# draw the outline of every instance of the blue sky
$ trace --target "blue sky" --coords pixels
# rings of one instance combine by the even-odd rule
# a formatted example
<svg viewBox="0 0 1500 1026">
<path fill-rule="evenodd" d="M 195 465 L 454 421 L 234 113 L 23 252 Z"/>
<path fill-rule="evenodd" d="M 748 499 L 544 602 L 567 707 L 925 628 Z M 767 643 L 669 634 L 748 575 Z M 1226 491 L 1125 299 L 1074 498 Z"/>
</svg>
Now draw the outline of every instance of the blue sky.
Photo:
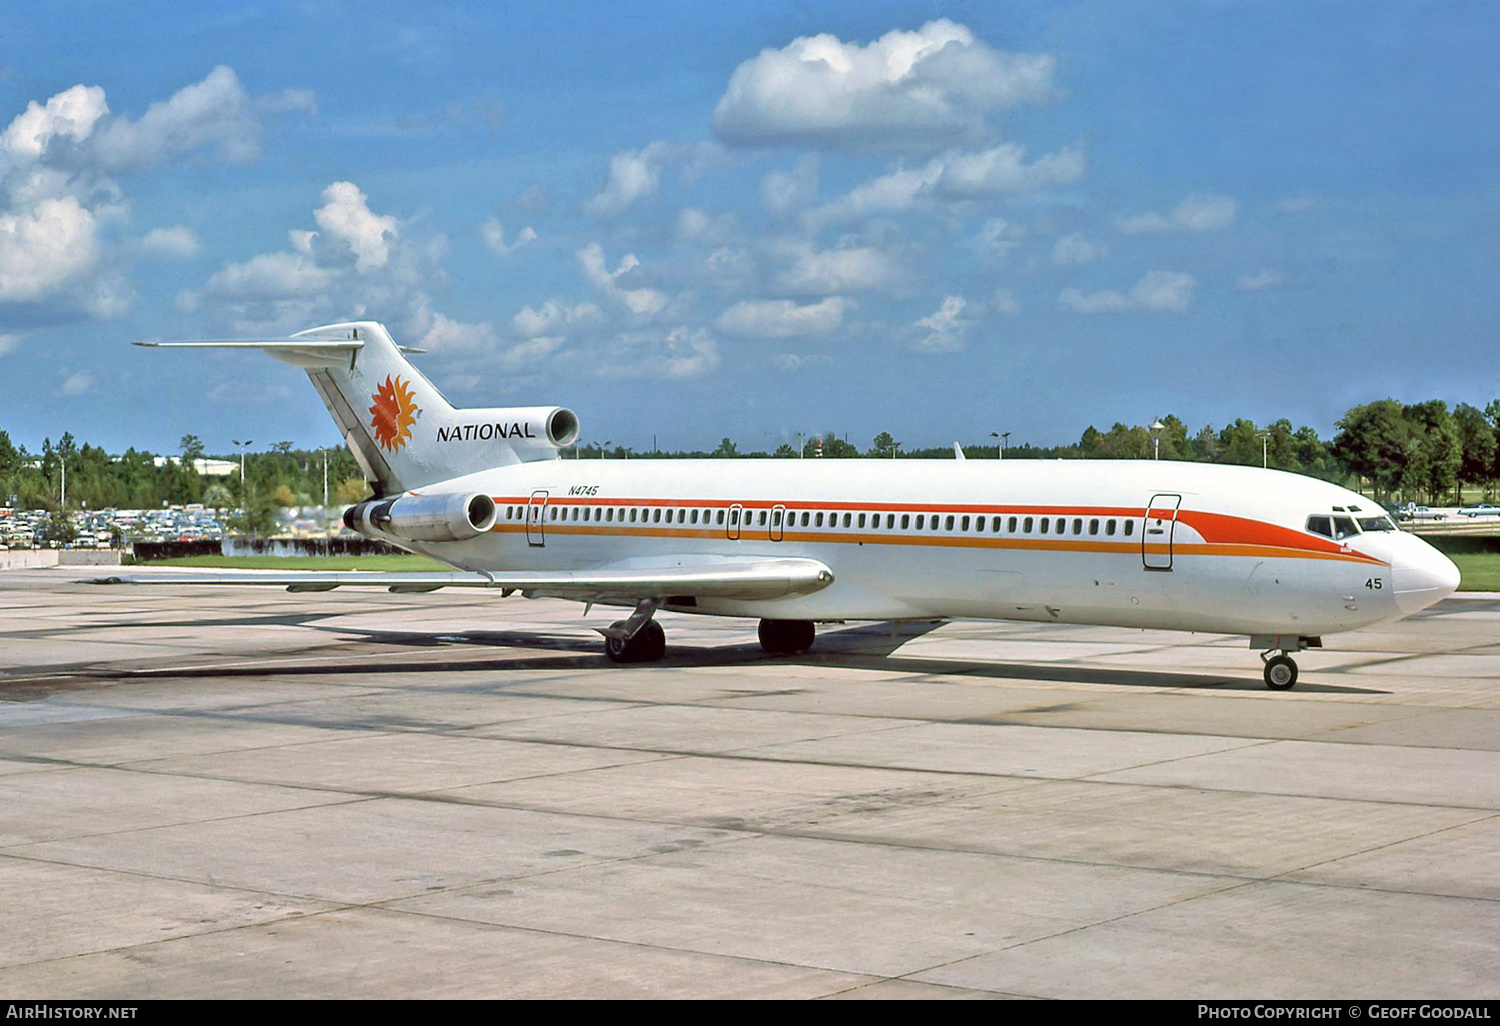
<svg viewBox="0 0 1500 1026">
<path fill-rule="evenodd" d="M 831 430 L 864 447 L 883 429 L 913 448 L 1009 431 L 1013 442 L 1069 443 L 1089 424 L 1140 423 L 1173 411 L 1193 429 L 1237 417 L 1311 424 L 1327 437 L 1347 407 L 1383 397 L 1484 404 L 1497 396 L 1500 241 L 1500 9 L 1481 3 L 1132 2 L 779 4 L 306 2 L 226 6 L 137 3 L 15 4 L 0 31 L 0 354 L 0 427 L 33 449 L 66 430 L 107 447 L 173 451 L 186 432 L 227 453 L 231 438 L 333 445 L 337 435 L 300 372 L 252 355 L 151 352 L 129 339 L 278 334 L 354 316 L 384 321 L 401 341 L 430 349 L 419 365 L 458 405 L 563 404 L 579 411 L 585 437 L 638 447 L 711 447 L 727 434 L 747 450 Z"/>
</svg>

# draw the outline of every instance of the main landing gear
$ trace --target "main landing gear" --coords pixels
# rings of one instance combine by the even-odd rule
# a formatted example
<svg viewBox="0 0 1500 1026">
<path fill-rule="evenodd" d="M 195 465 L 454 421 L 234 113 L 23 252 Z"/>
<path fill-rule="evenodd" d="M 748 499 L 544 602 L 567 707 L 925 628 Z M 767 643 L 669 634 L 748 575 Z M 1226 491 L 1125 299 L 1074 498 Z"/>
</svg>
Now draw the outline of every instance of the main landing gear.
<svg viewBox="0 0 1500 1026">
<path fill-rule="evenodd" d="M 772 654 L 786 654 L 806 651 L 812 647 L 815 639 L 815 627 L 811 621 L 762 619 L 759 624 L 758 632 L 760 644 L 765 652 Z"/>
<path fill-rule="evenodd" d="M 609 660 L 616 663 L 658 662 L 665 654 L 666 645 L 664 629 L 651 618 L 660 602 L 649 598 L 638 603 L 635 610 L 628 619 L 614 622 L 607 628 L 596 628 L 605 638 L 605 653 Z"/>
<path fill-rule="evenodd" d="M 1298 667 L 1290 653 L 1310 648 L 1322 648 L 1321 637 L 1275 635 L 1251 636 L 1250 643 L 1251 648 L 1264 649 L 1261 655 L 1264 665 L 1263 677 L 1267 687 L 1273 690 L 1289 690 L 1296 684 L 1298 677 Z"/>
<path fill-rule="evenodd" d="M 652 618 L 660 601 L 649 599 L 640 601 L 629 618 L 613 622 L 608 628 L 596 628 L 604 637 L 605 654 L 610 661 L 616 663 L 656 662 L 664 657 L 666 646 L 664 630 Z M 764 651 L 773 654 L 786 654 L 808 651 L 815 641 L 815 627 L 812 621 L 762 619 L 759 624 L 759 640 Z"/>
</svg>

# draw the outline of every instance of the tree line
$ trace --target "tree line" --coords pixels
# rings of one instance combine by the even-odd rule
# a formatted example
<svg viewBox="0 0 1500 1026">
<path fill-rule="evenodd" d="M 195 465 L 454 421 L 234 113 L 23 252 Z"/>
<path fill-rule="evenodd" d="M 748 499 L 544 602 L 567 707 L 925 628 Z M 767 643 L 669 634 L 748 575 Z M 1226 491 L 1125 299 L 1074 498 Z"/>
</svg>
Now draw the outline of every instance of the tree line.
<svg viewBox="0 0 1500 1026">
<path fill-rule="evenodd" d="M 1297 427 L 1284 418 L 1264 427 L 1242 417 L 1216 430 L 1207 425 L 1194 432 L 1172 414 L 1149 426 L 1116 423 L 1106 432 L 1089 425 L 1077 443 L 1062 446 L 1006 445 L 1006 459 L 1150 459 L 1256 465 L 1296 472 L 1371 491 L 1382 501 L 1461 502 L 1464 488 L 1490 496 L 1500 475 L 1500 398 L 1480 410 L 1462 402 L 1450 410 L 1442 399 L 1407 405 L 1388 399 L 1351 408 L 1338 423 L 1336 436 L 1325 442 L 1312 427 Z M 332 505 L 349 505 L 370 493 L 348 449 L 307 450 L 283 441 L 244 457 L 245 479 L 201 476 L 192 462 L 207 455 L 196 435 L 183 436 L 179 453 L 158 467 L 153 453 L 132 449 L 113 456 L 66 433 L 55 443 L 46 438 L 39 454 L 13 444 L 8 433 L 0 429 L 0 503 L 27 509 L 60 509 L 65 475 L 67 508 L 151 508 L 198 503 L 217 508 L 245 508 L 255 521 L 267 520 L 276 507 L 323 505 L 326 460 L 327 501 Z M 888 432 L 880 432 L 863 450 L 835 431 L 803 438 L 801 449 L 786 442 L 770 451 L 744 451 L 727 436 L 713 450 L 637 452 L 625 446 L 582 445 L 563 452 L 564 458 L 953 458 L 952 445 L 907 448 Z M 963 446 L 969 459 L 997 459 L 1002 438 Z M 239 462 L 238 454 L 211 457 Z"/>
</svg>

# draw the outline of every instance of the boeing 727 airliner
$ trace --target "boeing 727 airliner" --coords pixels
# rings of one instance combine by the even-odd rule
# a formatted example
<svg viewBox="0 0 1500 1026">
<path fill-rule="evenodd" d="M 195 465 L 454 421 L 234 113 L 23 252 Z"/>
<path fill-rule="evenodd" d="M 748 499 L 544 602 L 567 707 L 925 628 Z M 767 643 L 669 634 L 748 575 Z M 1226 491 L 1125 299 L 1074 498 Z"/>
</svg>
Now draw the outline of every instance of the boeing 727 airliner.
<svg viewBox="0 0 1500 1026">
<path fill-rule="evenodd" d="M 456 409 L 413 367 L 380 323 L 350 322 L 311 329 L 288 338 L 145 343 L 140 345 L 257 349 L 306 370 L 376 495 L 346 510 L 344 522 L 355 531 L 438 559 L 461 572 L 428 574 L 342 573 L 171 574 L 137 578 L 158 583 L 266 583 L 302 591 L 371 584 L 407 592 L 465 585 L 634 608 L 604 630 L 606 653 L 615 662 L 654 661 L 666 650 L 657 610 L 760 618 L 760 644 L 771 653 L 811 648 L 818 621 L 983 618 L 1242 634 L 1261 651 L 1268 687 L 1292 688 L 1298 673 L 1292 653 L 1321 645 L 1321 637 L 1409 615 L 1448 596 L 1460 582 L 1455 564 L 1354 492 L 1299 475 L 1245 467 L 1150 461 L 799 460 L 581 461 L 558 458 L 578 438 L 578 418 L 562 407 Z"/>
</svg>

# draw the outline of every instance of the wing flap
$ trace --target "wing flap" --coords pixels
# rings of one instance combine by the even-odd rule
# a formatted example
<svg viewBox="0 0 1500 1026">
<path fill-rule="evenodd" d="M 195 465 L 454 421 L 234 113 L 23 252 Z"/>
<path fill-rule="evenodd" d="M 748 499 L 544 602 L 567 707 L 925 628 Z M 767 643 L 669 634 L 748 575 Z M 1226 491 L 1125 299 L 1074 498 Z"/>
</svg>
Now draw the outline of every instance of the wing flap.
<svg viewBox="0 0 1500 1026">
<path fill-rule="evenodd" d="M 554 597 L 588 601 L 630 601 L 685 596 L 697 598 L 766 599 L 809 593 L 833 583 L 833 574 L 825 564 L 813 559 L 788 558 L 675 563 L 659 562 L 571 571 L 499 571 L 460 573 L 389 573 L 358 571 L 212 571 L 192 572 L 156 570 L 91 579 L 90 584 L 278 586 L 294 592 L 326 591 L 341 587 L 383 587 L 398 594 L 424 592 L 446 587 L 472 587 L 521 592 L 528 597 Z"/>
</svg>

